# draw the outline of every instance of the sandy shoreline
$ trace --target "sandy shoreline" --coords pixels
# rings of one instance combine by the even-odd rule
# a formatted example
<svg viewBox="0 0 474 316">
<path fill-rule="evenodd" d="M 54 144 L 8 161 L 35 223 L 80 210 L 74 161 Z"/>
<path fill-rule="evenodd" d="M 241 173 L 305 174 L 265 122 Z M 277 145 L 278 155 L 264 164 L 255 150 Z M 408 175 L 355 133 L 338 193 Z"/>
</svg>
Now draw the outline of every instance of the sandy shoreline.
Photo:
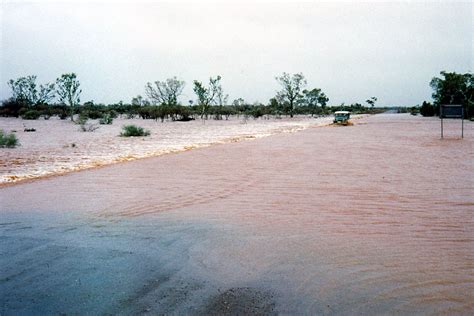
<svg viewBox="0 0 474 316">
<path fill-rule="evenodd" d="M 79 130 L 79 126 L 67 121 L 63 121 L 53 118 L 49 120 L 29 121 L 11 118 L 0 118 L 0 126 L 7 131 L 15 131 L 21 145 L 14 149 L 2 149 L 0 157 L 0 186 L 40 178 L 48 177 L 143 158 L 181 152 L 196 148 L 269 136 L 274 134 L 299 131 L 311 127 L 327 125 L 331 123 L 332 117 L 320 118 L 300 117 L 294 118 L 247 120 L 241 118 L 233 117 L 228 121 L 217 121 L 213 120 L 185 122 L 156 122 L 152 120 L 130 119 L 116 119 L 112 125 L 100 125 L 99 129 L 93 132 L 83 132 Z M 127 138 L 118 137 L 121 127 L 126 124 L 134 124 L 145 127 L 151 131 L 150 137 Z M 24 128 L 35 128 L 37 132 L 24 132 Z M 364 117 L 360 115 L 353 119 Z"/>
</svg>

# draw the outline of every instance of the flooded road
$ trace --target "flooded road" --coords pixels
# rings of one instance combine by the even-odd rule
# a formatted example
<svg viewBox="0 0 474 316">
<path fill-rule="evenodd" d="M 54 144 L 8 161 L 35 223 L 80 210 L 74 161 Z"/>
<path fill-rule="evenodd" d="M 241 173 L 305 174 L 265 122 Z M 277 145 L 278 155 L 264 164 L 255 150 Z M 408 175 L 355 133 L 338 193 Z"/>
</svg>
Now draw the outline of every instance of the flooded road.
<svg viewBox="0 0 474 316">
<path fill-rule="evenodd" d="M 439 139 L 439 120 L 405 115 L 379 115 L 356 121 L 355 126 L 310 128 L 296 133 L 275 135 L 250 141 L 219 145 L 151 158 L 0 188 L 0 314 L 25 313 L 129 313 L 223 314 L 232 312 L 270 314 L 473 314 L 474 305 L 474 123 L 465 122 L 465 139 L 458 138 L 458 121 L 446 122 L 444 140 Z"/>
</svg>

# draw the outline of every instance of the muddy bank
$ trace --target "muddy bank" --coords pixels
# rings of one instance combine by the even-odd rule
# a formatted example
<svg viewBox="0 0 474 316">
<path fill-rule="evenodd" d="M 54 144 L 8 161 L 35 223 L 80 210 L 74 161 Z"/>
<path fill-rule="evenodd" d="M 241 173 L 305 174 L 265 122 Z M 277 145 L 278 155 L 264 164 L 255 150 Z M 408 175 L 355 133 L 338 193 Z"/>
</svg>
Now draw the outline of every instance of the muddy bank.
<svg viewBox="0 0 474 316">
<path fill-rule="evenodd" d="M 466 124 L 464 141 L 457 138 L 458 124 L 449 121 L 445 140 L 439 140 L 439 121 L 407 115 L 376 115 L 347 127 L 310 128 L 297 133 L 284 133 L 248 142 L 225 144 L 90 170 L 13 186 L 0 188 L 0 314 L 33 313 L 161 313 L 194 314 L 233 311 L 254 313 L 309 314 L 470 314 L 474 309 L 474 221 L 472 216 L 474 179 L 473 169 L 474 127 L 470 121 Z"/>
</svg>

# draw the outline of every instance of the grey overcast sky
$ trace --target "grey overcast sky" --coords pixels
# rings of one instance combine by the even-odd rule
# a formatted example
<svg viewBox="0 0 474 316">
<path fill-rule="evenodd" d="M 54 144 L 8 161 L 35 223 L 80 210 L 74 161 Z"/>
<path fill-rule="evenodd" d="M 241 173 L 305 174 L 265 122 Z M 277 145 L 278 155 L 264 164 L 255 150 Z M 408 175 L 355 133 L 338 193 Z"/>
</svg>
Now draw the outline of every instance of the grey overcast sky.
<svg viewBox="0 0 474 316">
<path fill-rule="evenodd" d="M 10 91 L 6 82 L 10 79 L 33 74 L 38 75 L 38 83 L 52 82 L 62 73 L 75 72 L 79 77 L 83 91 L 81 101 L 93 100 L 97 103 L 129 102 L 136 94 L 144 95 L 144 85 L 148 82 L 176 76 L 187 83 L 181 99 L 182 104 L 195 97 L 192 90 L 192 80 L 208 81 L 209 76 L 221 75 L 224 89 L 230 96 L 230 100 L 240 97 L 251 103 L 258 101 L 267 103 L 279 88 L 274 77 L 284 72 L 294 73 L 301 72 L 306 76 L 309 88 L 320 87 L 329 96 L 331 105 L 358 102 L 362 103 L 371 96 L 377 96 L 379 105 L 412 105 L 431 99 L 430 79 L 441 71 L 472 72 L 473 58 L 473 2 L 347 2 L 274 2 L 268 1 L 246 2 L 212 2 L 94 1 L 19 1 L 3 0 L 1 6 L 1 24 L 0 99 L 9 98 Z"/>
</svg>

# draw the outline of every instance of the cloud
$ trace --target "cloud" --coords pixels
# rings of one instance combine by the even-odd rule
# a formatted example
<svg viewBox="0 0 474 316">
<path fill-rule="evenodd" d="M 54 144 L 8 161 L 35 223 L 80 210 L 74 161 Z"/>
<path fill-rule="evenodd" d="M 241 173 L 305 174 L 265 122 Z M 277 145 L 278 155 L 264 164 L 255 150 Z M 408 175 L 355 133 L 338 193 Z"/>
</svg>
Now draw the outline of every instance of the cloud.
<svg viewBox="0 0 474 316">
<path fill-rule="evenodd" d="M 22 1 L 7 1 L 3 6 L 2 25 L 0 96 L 5 99 L 9 94 L 6 83 L 8 79 L 36 73 L 40 81 L 52 81 L 63 72 L 77 72 L 84 90 L 83 100 L 93 99 L 97 102 L 129 101 L 135 95 L 144 93 L 143 87 L 147 81 L 162 80 L 175 75 L 187 81 L 183 101 L 193 98 L 192 79 L 207 80 L 209 76 L 222 75 L 224 87 L 232 98 L 243 97 L 250 102 L 257 100 L 265 102 L 273 96 L 278 87 L 274 77 L 282 72 L 302 72 L 307 76 L 310 86 L 323 88 L 334 103 L 362 102 L 370 96 L 378 96 L 380 104 L 394 104 L 411 105 L 430 98 L 429 80 L 443 70 L 466 72 L 472 70 L 472 3 L 418 3 L 410 2 L 388 3 L 367 3 L 271 2 L 181 3 L 140 1 L 136 2 L 60 2 L 54 1 L 26 3 Z"/>
</svg>

